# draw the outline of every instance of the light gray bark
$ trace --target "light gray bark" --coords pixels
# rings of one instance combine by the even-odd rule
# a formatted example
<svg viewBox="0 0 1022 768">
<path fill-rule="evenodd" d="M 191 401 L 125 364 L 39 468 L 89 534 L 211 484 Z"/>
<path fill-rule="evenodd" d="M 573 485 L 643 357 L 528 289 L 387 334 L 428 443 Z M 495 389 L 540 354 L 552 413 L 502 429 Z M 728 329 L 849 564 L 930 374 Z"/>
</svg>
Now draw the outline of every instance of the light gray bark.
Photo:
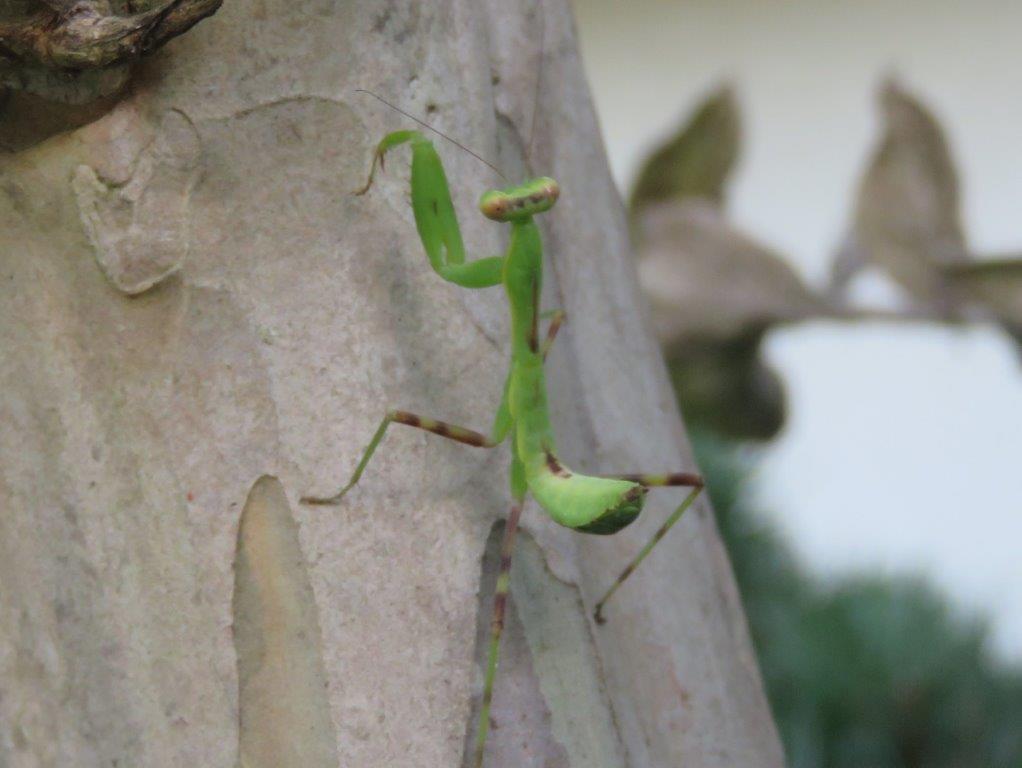
<svg viewBox="0 0 1022 768">
<path fill-rule="evenodd" d="M 353 198 L 379 137 L 409 122 L 353 90 L 368 87 L 455 136 L 517 176 L 533 170 L 559 179 L 564 196 L 543 222 L 548 262 L 543 304 L 567 309 L 569 320 L 549 361 L 552 406 L 565 460 L 590 472 L 693 468 L 661 360 L 643 316 L 621 205 L 610 178 L 573 35 L 569 10 L 563 0 L 341 3 L 328 0 L 231 0 L 214 16 L 140 65 L 128 95 L 99 120 L 0 157 L 0 764 L 15 766 L 287 766 L 287 739 L 304 740 L 303 765 L 454 767 L 461 761 L 480 680 L 477 635 L 490 617 L 481 560 L 508 505 L 505 453 L 477 451 L 399 426 L 390 433 L 359 487 L 337 509 L 299 506 L 300 494 L 332 492 L 351 469 L 385 408 L 397 406 L 485 430 L 497 405 L 508 354 L 508 312 L 500 290 L 466 291 L 445 283 L 430 270 L 411 220 L 405 156 L 395 153 L 369 196 Z M 705 501 L 608 605 L 608 625 L 596 628 L 587 610 L 678 499 L 658 491 L 640 523 L 610 539 L 575 535 L 527 508 L 513 584 L 515 602 L 498 687 L 490 766 L 629 766 L 633 768 L 779 766 L 783 762 L 729 567 Z M 439 140 L 469 249 L 476 257 L 500 252 L 507 232 L 474 212 L 477 195 L 497 180 L 477 160 Z M 528 170 L 523 158 L 536 109 L 536 130 Z M 266 735 L 278 715 L 298 721 Z"/>
</svg>

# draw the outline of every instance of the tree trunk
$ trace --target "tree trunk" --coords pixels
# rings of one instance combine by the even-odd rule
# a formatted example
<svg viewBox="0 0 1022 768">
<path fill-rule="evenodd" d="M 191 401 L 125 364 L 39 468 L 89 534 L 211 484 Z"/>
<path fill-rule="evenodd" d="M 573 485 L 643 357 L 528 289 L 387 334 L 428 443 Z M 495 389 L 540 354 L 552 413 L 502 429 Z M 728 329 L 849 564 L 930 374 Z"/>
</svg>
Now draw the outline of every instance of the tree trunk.
<svg viewBox="0 0 1022 768">
<path fill-rule="evenodd" d="M 369 88 L 460 140 L 516 177 L 535 172 L 558 178 L 563 198 L 541 221 L 548 261 L 543 306 L 566 308 L 569 319 L 548 362 L 552 407 L 564 459 L 584 472 L 693 469 L 662 362 L 643 315 L 621 204 L 611 181 L 564 0 L 354 3 L 325 0 L 229 0 L 220 12 L 139 65 L 127 92 L 108 112 L 84 126 L 25 142 L 0 160 L 0 764 L 15 766 L 388 766 L 457 766 L 471 737 L 494 566 L 491 555 L 509 504 L 506 449 L 478 452 L 402 426 L 391 430 L 360 485 L 336 508 L 298 505 L 301 494 L 333 492 L 351 470 L 386 408 L 397 407 L 486 430 L 496 409 L 508 357 L 508 310 L 500 289 L 466 292 L 431 272 L 411 220 L 405 151 L 395 152 L 368 196 L 355 197 L 378 139 L 411 122 L 354 89 Z M 781 766 L 782 759 L 732 577 L 707 504 L 702 502 L 608 605 L 606 626 L 590 621 L 592 603 L 680 498 L 660 490 L 639 523 L 613 538 L 583 536 L 555 526 L 531 503 L 525 512 L 512 584 L 513 606 L 497 688 L 488 766 L 638 767 Z M 474 212 L 480 191 L 503 183 L 472 156 L 437 138 L 472 256 L 499 254 L 507 231 Z M 25 131 L 24 116 L 5 114 L 4 121 Z"/>
</svg>

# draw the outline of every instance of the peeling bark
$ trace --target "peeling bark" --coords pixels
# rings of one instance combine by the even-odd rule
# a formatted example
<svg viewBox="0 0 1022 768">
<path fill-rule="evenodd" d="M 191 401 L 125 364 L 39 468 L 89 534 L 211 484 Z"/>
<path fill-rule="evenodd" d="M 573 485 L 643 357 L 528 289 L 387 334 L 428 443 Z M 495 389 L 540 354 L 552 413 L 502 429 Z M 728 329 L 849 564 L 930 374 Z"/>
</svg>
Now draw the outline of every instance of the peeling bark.
<svg viewBox="0 0 1022 768">
<path fill-rule="evenodd" d="M 422 253 L 407 200 L 407 162 L 395 155 L 369 196 L 354 198 L 378 138 L 408 122 L 354 90 L 369 88 L 430 121 L 518 177 L 533 171 L 557 177 L 565 194 L 542 223 L 549 262 L 542 303 L 567 310 L 569 320 L 550 357 L 551 402 L 565 460 L 592 472 L 692 469 L 692 463 L 657 348 L 645 323 L 623 213 L 606 165 L 565 2 L 340 3 L 326 0 L 235 0 L 179 42 L 140 62 L 131 91 L 109 112 L 0 157 L 0 648 L 0 763 L 15 766 L 236 766 L 238 758 L 242 653 L 233 635 L 236 553 L 241 512 L 257 479 L 272 474 L 285 491 L 319 619 L 327 701 L 339 766 L 456 766 L 462 758 L 479 671 L 475 652 L 480 566 L 491 530 L 508 508 L 505 452 L 473 450 L 406 429 L 392 430 L 360 484 L 337 509 L 298 506 L 298 496 L 332 489 L 352 467 L 384 410 L 394 406 L 485 429 L 497 404 L 507 359 L 507 306 L 499 291 L 466 291 L 438 280 Z M 553 765 L 776 767 L 783 763 L 730 571 L 707 505 L 701 504 L 615 598 L 603 628 L 590 623 L 591 604 L 677 501 L 665 492 L 653 494 L 644 519 L 614 538 L 585 537 L 560 528 L 528 506 L 513 588 L 521 631 L 511 629 L 497 691 L 527 690 L 500 715 L 544 729 Z M 500 253 L 507 232 L 474 213 L 478 193 L 498 180 L 471 156 L 439 143 L 472 255 Z M 536 694 L 546 703 L 550 719 L 531 708 Z"/>
<path fill-rule="evenodd" d="M 317 609 L 299 542 L 298 531 L 283 488 L 275 478 L 263 477 L 254 484 L 242 512 L 235 565 L 235 587 L 233 599 L 233 632 L 238 663 L 239 755 L 238 768 L 333 768 L 337 767 L 336 739 L 330 715 Z"/>
</svg>

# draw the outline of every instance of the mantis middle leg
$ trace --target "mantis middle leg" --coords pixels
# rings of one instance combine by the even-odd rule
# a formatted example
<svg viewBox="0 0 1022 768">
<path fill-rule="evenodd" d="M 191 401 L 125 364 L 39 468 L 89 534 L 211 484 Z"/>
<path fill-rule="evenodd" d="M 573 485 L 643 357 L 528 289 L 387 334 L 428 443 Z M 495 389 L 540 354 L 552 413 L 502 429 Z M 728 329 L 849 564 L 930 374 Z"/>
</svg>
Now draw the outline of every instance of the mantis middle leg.
<svg viewBox="0 0 1022 768">
<path fill-rule="evenodd" d="M 492 448 L 502 442 L 503 438 L 498 429 L 489 437 L 470 429 L 401 410 L 395 410 L 387 413 L 374 434 L 353 474 L 346 485 L 335 495 L 327 497 L 301 497 L 301 503 L 320 505 L 337 504 L 352 487 L 357 484 L 366 467 L 386 433 L 389 426 L 394 422 L 425 430 L 451 440 L 475 447 Z"/>
<path fill-rule="evenodd" d="M 540 349 L 544 362 L 566 317 L 565 311 L 559 309 L 544 313 L 544 317 L 550 317 L 550 323 L 548 328 L 546 337 Z"/>
</svg>

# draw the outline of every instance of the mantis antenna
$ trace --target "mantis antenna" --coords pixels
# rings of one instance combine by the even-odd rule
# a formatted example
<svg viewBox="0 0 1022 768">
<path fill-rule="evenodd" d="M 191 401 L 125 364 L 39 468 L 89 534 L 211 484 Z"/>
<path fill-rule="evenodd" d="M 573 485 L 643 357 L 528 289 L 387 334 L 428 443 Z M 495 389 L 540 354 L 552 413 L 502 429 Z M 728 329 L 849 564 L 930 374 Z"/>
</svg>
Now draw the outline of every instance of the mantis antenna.
<svg viewBox="0 0 1022 768">
<path fill-rule="evenodd" d="M 533 96 L 533 107 L 529 134 L 525 157 L 527 161 L 531 161 L 531 152 L 535 133 L 538 111 L 538 103 L 541 90 L 546 26 L 542 0 L 537 5 L 540 22 L 539 49 L 536 81 Z"/>
<path fill-rule="evenodd" d="M 409 113 L 370 90 L 369 89 L 356 89 L 356 93 L 363 93 L 371 96 L 390 108 L 443 138 L 466 152 L 484 164 L 493 171 L 505 181 L 509 180 L 496 166 L 468 147 L 450 136 L 437 129 L 425 121 Z"/>
</svg>

